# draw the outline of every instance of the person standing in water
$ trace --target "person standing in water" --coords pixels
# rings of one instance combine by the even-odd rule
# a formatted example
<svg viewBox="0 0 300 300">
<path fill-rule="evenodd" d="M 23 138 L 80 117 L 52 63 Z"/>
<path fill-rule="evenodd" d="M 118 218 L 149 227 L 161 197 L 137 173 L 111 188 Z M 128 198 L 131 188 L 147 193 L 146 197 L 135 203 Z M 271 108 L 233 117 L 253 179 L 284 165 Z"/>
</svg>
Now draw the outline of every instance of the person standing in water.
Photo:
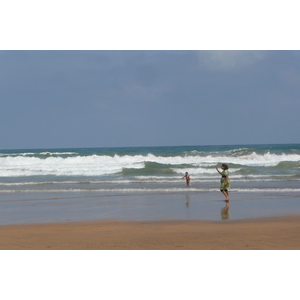
<svg viewBox="0 0 300 300">
<path fill-rule="evenodd" d="M 218 170 L 217 166 L 216 169 L 221 176 L 222 174 L 221 180 L 220 191 L 224 194 L 226 198 L 225 201 L 229 201 L 229 193 L 228 191 L 230 187 L 230 181 L 229 177 L 228 166 L 226 164 L 222 164 L 221 169 L 223 170 L 222 172 Z"/>
<path fill-rule="evenodd" d="M 185 178 L 186 180 L 187 187 L 188 185 L 189 187 L 190 179 L 188 172 L 186 172 L 184 177 L 182 177 L 182 179 Z"/>
</svg>

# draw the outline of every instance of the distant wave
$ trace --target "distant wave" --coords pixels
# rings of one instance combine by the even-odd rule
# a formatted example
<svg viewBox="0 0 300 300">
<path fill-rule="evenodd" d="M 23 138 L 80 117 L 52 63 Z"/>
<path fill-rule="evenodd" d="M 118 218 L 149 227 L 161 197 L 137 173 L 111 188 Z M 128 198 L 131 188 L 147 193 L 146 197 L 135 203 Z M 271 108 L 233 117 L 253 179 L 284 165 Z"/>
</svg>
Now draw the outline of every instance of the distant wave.
<svg viewBox="0 0 300 300">
<path fill-rule="evenodd" d="M 10 154 L 4 153 L 0 153 L 0 157 L 14 157 L 19 156 L 32 157 L 40 157 L 47 156 L 45 157 L 52 156 L 63 156 L 74 155 L 78 155 L 78 153 L 74 152 L 52 152 L 46 151 L 48 152 L 42 152 L 38 153 L 34 152 L 16 153 L 8 153 Z"/>
</svg>

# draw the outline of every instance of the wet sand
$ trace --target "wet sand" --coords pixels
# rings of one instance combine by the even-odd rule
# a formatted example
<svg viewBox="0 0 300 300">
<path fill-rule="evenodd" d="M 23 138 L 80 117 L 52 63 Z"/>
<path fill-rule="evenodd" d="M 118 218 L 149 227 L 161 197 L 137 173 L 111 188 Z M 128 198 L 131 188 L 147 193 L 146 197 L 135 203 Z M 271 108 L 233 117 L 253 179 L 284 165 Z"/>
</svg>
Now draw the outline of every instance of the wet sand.
<svg viewBox="0 0 300 300">
<path fill-rule="evenodd" d="M 57 223 L 107 221 L 113 220 L 120 221 L 159 221 L 163 220 L 174 221 L 229 221 L 236 221 L 246 219 L 267 218 L 291 215 L 300 215 L 299 194 L 295 193 L 286 194 L 280 193 L 231 193 L 230 206 L 226 212 L 224 198 L 221 193 L 208 192 L 196 193 L 182 193 L 150 194 L 102 195 L 98 193 L 22 193 L 2 194 L 0 201 L 0 226 L 5 225 L 44 223 Z"/>
<path fill-rule="evenodd" d="M 71 222 L 65 223 L 53 223 L 33 224 L 0 226 L 0 249 L 13 250 L 17 249 L 52 250 L 146 250 L 229 250 L 300 250 L 300 216 L 284 216 L 286 217 L 217 221 L 118 221 Z"/>
</svg>

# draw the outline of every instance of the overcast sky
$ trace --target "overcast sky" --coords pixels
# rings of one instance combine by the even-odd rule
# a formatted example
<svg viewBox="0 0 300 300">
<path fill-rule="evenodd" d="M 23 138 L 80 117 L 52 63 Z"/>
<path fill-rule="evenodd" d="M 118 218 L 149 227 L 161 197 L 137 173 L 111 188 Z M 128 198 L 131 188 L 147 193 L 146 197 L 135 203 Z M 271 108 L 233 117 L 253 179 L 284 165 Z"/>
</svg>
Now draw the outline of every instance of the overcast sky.
<svg viewBox="0 0 300 300">
<path fill-rule="evenodd" d="M 0 113 L 0 149 L 132 146 L 206 145 L 221 144 L 299 143 L 300 81 L 300 51 L 165 51 L 0 51 L 0 97 L 2 105 Z"/>
</svg>

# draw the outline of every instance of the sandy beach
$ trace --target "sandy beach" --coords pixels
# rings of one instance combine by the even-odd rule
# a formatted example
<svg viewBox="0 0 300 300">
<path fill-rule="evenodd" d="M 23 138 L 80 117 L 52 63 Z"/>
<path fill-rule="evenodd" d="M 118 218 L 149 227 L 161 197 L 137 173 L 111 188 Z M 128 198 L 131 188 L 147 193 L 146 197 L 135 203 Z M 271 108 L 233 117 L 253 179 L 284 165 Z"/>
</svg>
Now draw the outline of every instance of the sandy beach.
<svg viewBox="0 0 300 300">
<path fill-rule="evenodd" d="M 106 221 L 84 222 L 53 223 L 17 225 L 0 226 L 0 249 L 13 250 L 17 249 L 22 250 L 28 249 L 37 250 L 184 250 L 188 249 L 193 250 L 277 250 L 300 250 L 300 216 L 287 216 L 287 217 L 253 219 L 221 222 L 223 221 L 210 222 L 202 221 Z"/>
</svg>

